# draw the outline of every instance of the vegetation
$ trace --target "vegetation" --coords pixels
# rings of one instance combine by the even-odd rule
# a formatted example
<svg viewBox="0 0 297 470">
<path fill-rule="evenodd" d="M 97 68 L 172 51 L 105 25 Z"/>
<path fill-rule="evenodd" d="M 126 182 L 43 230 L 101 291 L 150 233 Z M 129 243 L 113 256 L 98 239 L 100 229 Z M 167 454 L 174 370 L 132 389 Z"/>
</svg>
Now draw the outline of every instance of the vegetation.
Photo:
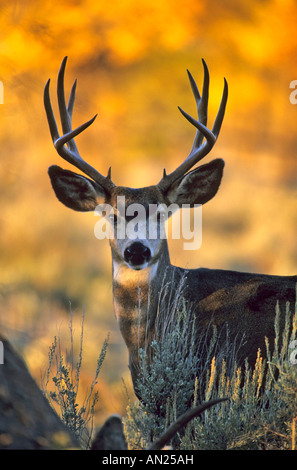
<svg viewBox="0 0 297 470">
<path fill-rule="evenodd" d="M 190 403 L 193 408 L 202 402 L 228 397 L 227 401 L 222 402 L 205 411 L 201 417 L 194 419 L 171 440 L 172 448 L 180 450 L 236 450 L 284 450 L 296 448 L 297 395 L 296 339 L 297 333 L 297 301 L 294 308 L 287 302 L 285 312 L 276 304 L 274 345 L 266 341 L 265 360 L 259 349 L 255 367 L 251 368 L 246 360 L 244 367 L 238 367 L 236 360 L 237 353 L 231 344 L 222 348 L 217 349 L 217 334 L 214 328 L 210 343 L 206 350 L 205 335 L 201 339 L 198 350 L 189 349 L 184 345 L 193 339 L 195 322 L 189 323 L 186 307 L 182 299 L 176 304 L 177 322 L 169 321 L 161 336 L 155 338 L 151 345 L 150 357 L 145 350 L 140 350 L 141 362 L 141 375 L 138 385 L 144 403 L 130 401 L 124 421 L 125 433 L 129 449 L 145 449 L 154 441 L 180 416 L 188 409 Z M 82 319 L 79 346 L 76 361 L 74 350 L 73 316 L 72 311 L 69 325 L 70 339 L 70 350 L 63 353 L 60 338 L 56 337 L 49 350 L 49 364 L 43 379 L 43 391 L 64 422 L 77 437 L 85 448 L 89 447 L 92 435 L 95 406 L 98 401 L 98 392 L 95 388 L 108 346 L 108 337 L 104 343 L 98 358 L 95 376 L 81 406 L 78 394 L 83 352 L 84 313 Z M 284 329 L 280 329 L 280 315 L 285 315 Z M 193 375 L 193 370 L 198 371 L 197 375 Z"/>
<path fill-rule="evenodd" d="M 127 441 L 130 449 L 146 448 L 150 442 L 158 437 L 170 423 L 185 411 L 191 397 L 195 406 L 200 401 L 229 396 L 229 400 L 205 411 L 201 418 L 193 420 L 171 443 L 174 448 L 183 450 L 220 449 L 243 449 L 247 450 L 272 449 L 296 449 L 297 393 L 297 370 L 294 350 L 297 328 L 297 304 L 293 313 L 289 303 L 286 308 L 286 319 L 283 331 L 279 329 L 280 306 L 276 306 L 275 329 L 275 341 L 273 346 L 266 342 L 267 352 L 267 359 L 263 358 L 260 349 L 254 369 L 250 368 L 246 361 L 244 368 L 237 367 L 236 361 L 219 360 L 210 352 L 206 360 L 209 368 L 201 369 L 198 376 L 189 381 L 187 377 L 193 366 L 199 366 L 199 360 L 190 356 L 184 360 L 180 355 L 180 340 L 189 326 L 179 321 L 175 332 L 163 340 L 162 344 L 153 342 L 154 356 L 152 366 L 148 369 L 146 353 L 142 352 L 143 363 L 142 376 L 138 385 L 145 398 L 146 404 L 129 404 L 125 421 Z M 180 311 L 180 320 L 187 317 Z"/>
<path fill-rule="evenodd" d="M 98 358 L 94 378 L 81 406 L 78 397 L 83 351 L 84 313 L 82 319 L 80 342 L 77 362 L 74 361 L 74 338 L 72 324 L 72 312 L 69 326 L 70 332 L 70 350 L 68 354 L 65 350 L 66 359 L 62 352 L 60 339 L 55 337 L 53 342 L 49 349 L 49 362 L 47 371 L 43 378 L 42 384 L 43 391 L 50 403 L 57 411 L 64 423 L 77 438 L 84 447 L 88 448 L 90 444 L 92 435 L 95 406 L 98 401 L 98 391 L 95 387 L 98 382 L 98 377 L 107 351 L 108 343 L 108 336 L 105 340 Z M 52 390 L 50 386 L 50 378 L 54 386 Z"/>
</svg>

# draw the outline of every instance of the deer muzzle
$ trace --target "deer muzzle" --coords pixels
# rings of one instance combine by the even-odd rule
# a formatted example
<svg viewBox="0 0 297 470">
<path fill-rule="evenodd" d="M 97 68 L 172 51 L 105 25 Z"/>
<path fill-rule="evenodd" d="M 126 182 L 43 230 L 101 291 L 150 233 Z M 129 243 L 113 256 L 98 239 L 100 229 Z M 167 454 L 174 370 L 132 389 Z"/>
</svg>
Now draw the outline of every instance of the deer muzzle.
<svg viewBox="0 0 297 470">
<path fill-rule="evenodd" d="M 127 263 L 132 267 L 135 269 L 139 269 L 151 259 L 151 252 L 150 248 L 145 245 L 141 242 L 134 242 L 124 250 L 124 258 Z"/>
</svg>

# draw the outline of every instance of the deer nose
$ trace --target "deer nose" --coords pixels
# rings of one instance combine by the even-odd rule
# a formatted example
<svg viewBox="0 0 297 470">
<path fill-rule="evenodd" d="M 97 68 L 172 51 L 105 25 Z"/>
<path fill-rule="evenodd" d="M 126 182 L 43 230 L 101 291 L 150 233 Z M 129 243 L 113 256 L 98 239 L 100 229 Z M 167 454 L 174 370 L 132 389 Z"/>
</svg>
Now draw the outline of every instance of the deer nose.
<svg viewBox="0 0 297 470">
<path fill-rule="evenodd" d="M 139 266 L 143 264 L 148 261 L 151 257 L 151 252 L 149 248 L 141 243 L 142 242 L 134 242 L 134 243 L 125 249 L 124 254 L 125 261 L 129 263 L 130 265 L 135 266 Z"/>
</svg>

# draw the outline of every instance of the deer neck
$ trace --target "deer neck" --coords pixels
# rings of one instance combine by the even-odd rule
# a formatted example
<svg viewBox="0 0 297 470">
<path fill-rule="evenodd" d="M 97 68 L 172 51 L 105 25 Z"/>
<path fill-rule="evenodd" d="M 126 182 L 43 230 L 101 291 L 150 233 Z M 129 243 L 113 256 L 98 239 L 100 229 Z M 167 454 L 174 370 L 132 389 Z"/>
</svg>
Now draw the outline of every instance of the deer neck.
<svg viewBox="0 0 297 470">
<path fill-rule="evenodd" d="M 130 355 L 138 354 L 139 348 L 145 348 L 151 341 L 154 331 L 155 318 L 157 314 L 160 287 L 166 271 L 172 268 L 170 262 L 167 241 L 165 240 L 161 255 L 157 258 L 153 264 L 141 270 L 134 270 L 129 267 L 123 261 L 117 260 L 113 255 L 113 294 L 114 310 L 120 329 L 122 335 L 129 351 Z"/>
</svg>

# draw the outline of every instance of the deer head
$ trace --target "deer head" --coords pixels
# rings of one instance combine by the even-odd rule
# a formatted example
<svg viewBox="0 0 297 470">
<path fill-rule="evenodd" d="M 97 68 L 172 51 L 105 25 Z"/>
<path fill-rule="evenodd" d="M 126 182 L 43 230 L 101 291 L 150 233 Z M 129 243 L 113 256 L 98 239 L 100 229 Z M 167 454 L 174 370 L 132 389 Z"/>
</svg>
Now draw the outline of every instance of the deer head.
<svg viewBox="0 0 297 470">
<path fill-rule="evenodd" d="M 191 206 L 198 204 L 204 204 L 214 196 L 219 188 L 222 177 L 224 164 L 223 160 L 217 159 L 192 170 L 190 169 L 208 154 L 214 145 L 219 134 L 225 111 L 228 92 L 227 82 L 225 81 L 222 99 L 212 130 L 207 129 L 207 112 L 209 88 L 209 72 L 206 64 L 203 59 L 204 77 L 202 97 L 192 76 L 188 71 L 190 82 L 197 106 L 198 121 L 179 108 L 184 117 L 197 129 L 192 149 L 187 158 L 171 173 L 167 175 L 165 169 L 161 180 L 155 185 L 138 189 L 134 189 L 115 185 L 111 178 L 111 169 L 109 168 L 106 178 L 84 160 L 79 153 L 74 138 L 94 122 L 96 115 L 91 119 L 75 129 L 72 129 L 72 115 L 75 98 L 76 86 L 76 80 L 71 90 L 69 101 L 66 107 L 64 88 L 64 78 L 67 56 L 62 62 L 58 76 L 57 90 L 58 102 L 63 134 L 60 136 L 51 105 L 49 92 L 50 80 L 46 84 L 44 94 L 44 102 L 53 143 L 59 155 L 82 172 L 85 176 L 53 165 L 49 169 L 49 174 L 53 188 L 58 199 L 65 205 L 76 211 L 94 211 L 98 206 L 107 209 L 102 211 L 102 215 L 112 223 L 113 229 L 117 229 L 118 225 L 124 226 L 133 216 L 133 205 L 138 204 L 144 208 L 145 217 L 138 219 L 138 224 L 142 225 L 141 235 L 135 240 L 128 236 L 120 239 L 116 236 L 110 239 L 114 259 L 127 264 L 130 268 L 139 270 L 146 267 L 156 259 L 164 249 L 164 243 L 159 237 L 149 238 L 148 231 L 148 219 L 156 234 L 161 232 L 160 227 L 171 214 L 161 209 L 173 204 L 177 207 L 187 204 Z M 157 216 L 155 210 L 149 211 L 151 206 L 158 207 Z"/>
</svg>

